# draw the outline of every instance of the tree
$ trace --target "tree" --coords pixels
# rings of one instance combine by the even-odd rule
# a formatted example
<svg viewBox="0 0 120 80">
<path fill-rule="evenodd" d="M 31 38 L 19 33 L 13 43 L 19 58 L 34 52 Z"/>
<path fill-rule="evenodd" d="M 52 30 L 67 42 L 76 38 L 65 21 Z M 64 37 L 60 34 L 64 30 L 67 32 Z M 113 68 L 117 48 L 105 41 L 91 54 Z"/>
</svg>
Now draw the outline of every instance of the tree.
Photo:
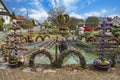
<svg viewBox="0 0 120 80">
<path fill-rule="evenodd" d="M 0 30 L 1 32 L 3 30 L 3 26 L 2 28 L 3 24 L 3 23 L 1 19 L 0 20 Z"/>
<path fill-rule="evenodd" d="M 14 12 L 12 12 L 11 18 L 14 19 L 16 19 L 16 16 Z"/>
<path fill-rule="evenodd" d="M 74 30 L 78 24 L 79 23 L 83 23 L 85 21 L 82 19 L 78 19 L 74 17 L 70 17 L 68 24 L 68 27 L 72 30 Z"/>
<path fill-rule="evenodd" d="M 4 20 L 2 17 L 0 20 L 0 31 L 4 30 L 3 29 L 3 26 Z"/>
<path fill-rule="evenodd" d="M 98 25 L 99 21 L 98 17 L 92 16 L 89 17 L 85 20 L 87 21 L 85 21 L 87 26 L 96 27 Z"/>
<path fill-rule="evenodd" d="M 61 7 L 56 7 L 51 9 L 48 13 L 48 20 L 52 22 L 54 25 L 59 26 L 59 24 L 56 18 L 57 18 L 58 15 L 64 13 L 65 11 L 65 7 L 63 6 L 59 6 Z"/>
<path fill-rule="evenodd" d="M 44 20 L 44 22 L 42 24 L 46 26 L 48 28 L 50 28 L 55 29 L 56 27 L 57 26 L 53 25 L 54 24 L 48 21 L 49 20 Z"/>
<path fill-rule="evenodd" d="M 41 24 L 48 25 L 48 21 L 46 20 Z"/>
</svg>

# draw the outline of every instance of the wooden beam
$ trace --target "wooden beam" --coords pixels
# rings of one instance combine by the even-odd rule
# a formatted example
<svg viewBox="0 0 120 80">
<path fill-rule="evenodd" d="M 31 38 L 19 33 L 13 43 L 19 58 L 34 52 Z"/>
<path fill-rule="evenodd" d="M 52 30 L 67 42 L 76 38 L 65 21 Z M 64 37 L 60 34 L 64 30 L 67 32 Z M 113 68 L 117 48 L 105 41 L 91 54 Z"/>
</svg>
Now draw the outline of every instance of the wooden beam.
<svg viewBox="0 0 120 80">
<path fill-rule="evenodd" d="M 0 15 L 5 15 L 9 16 L 9 13 L 5 12 L 0 12 Z"/>
</svg>

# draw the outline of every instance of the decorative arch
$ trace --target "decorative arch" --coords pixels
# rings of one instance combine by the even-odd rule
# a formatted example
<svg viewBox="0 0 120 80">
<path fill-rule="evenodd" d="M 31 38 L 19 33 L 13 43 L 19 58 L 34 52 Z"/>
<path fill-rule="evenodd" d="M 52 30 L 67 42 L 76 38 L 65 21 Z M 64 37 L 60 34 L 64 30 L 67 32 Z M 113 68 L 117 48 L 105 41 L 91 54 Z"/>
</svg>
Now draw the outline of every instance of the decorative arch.
<svg viewBox="0 0 120 80">
<path fill-rule="evenodd" d="M 119 44 L 119 40 L 117 38 L 113 38 L 108 40 L 109 41 L 114 41 L 116 43 L 114 44 Z"/>
<path fill-rule="evenodd" d="M 88 38 L 87 41 L 88 42 L 97 42 L 96 38 L 92 36 Z"/>
<path fill-rule="evenodd" d="M 23 36 L 23 38 L 25 41 L 26 44 L 27 42 L 27 38 Z"/>
<path fill-rule="evenodd" d="M 7 57 L 9 56 L 9 52 L 6 48 L 7 44 L 2 44 L 1 47 L 2 54 L 4 58 L 3 59 L 7 62 L 8 61 Z"/>
<path fill-rule="evenodd" d="M 40 37 L 43 42 L 45 39 L 43 36 L 39 35 L 38 35 L 35 40 L 37 42 Z"/>
<path fill-rule="evenodd" d="M 29 62 L 29 66 L 32 67 L 34 66 L 34 59 L 37 54 L 41 54 L 46 55 L 49 59 L 51 63 L 52 66 L 53 64 L 55 59 L 54 58 L 49 52 L 44 49 L 38 49 L 34 51 L 31 52 L 33 53 L 29 53 L 33 55 L 30 56 Z"/>
<path fill-rule="evenodd" d="M 44 38 L 45 39 L 46 38 L 50 38 L 50 36 L 49 35 L 45 35 Z"/>
<path fill-rule="evenodd" d="M 119 45 L 119 40 L 115 38 L 110 39 L 108 40 L 109 44 L 116 45 L 117 48 Z M 115 43 L 112 43 L 113 42 Z M 112 47 L 112 46 L 111 45 L 111 47 Z M 115 46 L 114 45 L 114 47 L 115 47 Z"/>
<path fill-rule="evenodd" d="M 86 62 L 84 56 L 77 50 L 73 49 L 69 49 L 64 51 L 63 51 L 60 56 L 58 60 L 58 66 L 61 67 L 62 67 L 62 65 L 64 58 L 68 56 L 69 54 L 73 53 L 77 56 L 79 57 L 81 67 L 84 69 L 86 68 Z"/>
<path fill-rule="evenodd" d="M 1 47 L 1 52 L 4 48 L 5 50 L 5 46 L 6 48 L 7 44 L 2 44 Z"/>
</svg>

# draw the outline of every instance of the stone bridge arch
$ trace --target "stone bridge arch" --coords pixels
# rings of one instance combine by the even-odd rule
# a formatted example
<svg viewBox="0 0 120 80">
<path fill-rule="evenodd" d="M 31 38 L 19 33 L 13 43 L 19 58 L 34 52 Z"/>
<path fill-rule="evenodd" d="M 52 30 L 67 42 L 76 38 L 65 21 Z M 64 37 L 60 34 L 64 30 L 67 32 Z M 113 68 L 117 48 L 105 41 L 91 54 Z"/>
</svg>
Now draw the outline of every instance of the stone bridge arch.
<svg viewBox="0 0 120 80">
<path fill-rule="evenodd" d="M 58 62 L 58 66 L 61 67 L 62 67 L 63 62 L 64 58 L 68 56 L 69 54 L 73 53 L 77 56 L 79 57 L 81 67 L 84 69 L 86 68 L 86 62 L 84 57 L 79 51 L 72 48 L 69 49 L 64 51 L 63 51 L 60 56 Z"/>
<path fill-rule="evenodd" d="M 29 54 L 31 54 L 29 61 L 29 65 L 30 67 L 34 67 L 34 62 L 35 56 L 38 54 L 42 54 L 47 56 L 45 57 L 48 57 L 50 61 L 51 65 L 53 65 L 55 59 L 54 58 L 50 53 L 51 52 L 46 51 L 48 50 L 42 49 L 37 49 L 39 50 L 31 51 L 33 52 Z"/>
</svg>

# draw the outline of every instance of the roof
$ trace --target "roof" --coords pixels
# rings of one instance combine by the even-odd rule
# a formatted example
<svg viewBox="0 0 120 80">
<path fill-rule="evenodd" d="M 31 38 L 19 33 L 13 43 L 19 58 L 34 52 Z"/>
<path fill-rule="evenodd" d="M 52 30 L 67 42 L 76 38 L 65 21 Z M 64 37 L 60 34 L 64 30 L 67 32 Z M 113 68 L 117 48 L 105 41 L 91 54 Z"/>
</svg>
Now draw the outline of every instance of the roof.
<svg viewBox="0 0 120 80">
<path fill-rule="evenodd" d="M 23 16 L 18 16 L 17 14 L 16 19 L 19 20 L 28 20 Z"/>
<path fill-rule="evenodd" d="M 114 19 L 112 21 L 113 25 L 120 26 L 120 18 L 118 16 L 114 17 Z"/>
<path fill-rule="evenodd" d="M 0 15 L 7 15 L 11 16 L 10 12 L 9 11 L 2 1 L 3 0 L 0 0 L 0 2 L 3 6 L 7 12 L 0 12 Z"/>
</svg>

